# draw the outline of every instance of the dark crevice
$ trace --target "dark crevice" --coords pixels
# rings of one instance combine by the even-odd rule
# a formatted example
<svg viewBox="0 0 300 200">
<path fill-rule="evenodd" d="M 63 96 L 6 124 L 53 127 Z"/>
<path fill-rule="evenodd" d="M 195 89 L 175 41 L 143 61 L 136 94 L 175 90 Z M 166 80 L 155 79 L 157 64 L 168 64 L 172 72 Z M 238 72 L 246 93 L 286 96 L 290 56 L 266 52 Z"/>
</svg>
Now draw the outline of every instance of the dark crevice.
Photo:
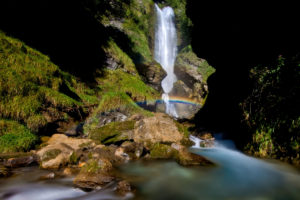
<svg viewBox="0 0 300 200">
<path fill-rule="evenodd" d="M 280 54 L 287 59 L 294 56 L 300 51 L 299 30 L 297 26 L 298 22 L 297 6 L 273 2 L 265 6 L 254 1 L 248 2 L 243 1 L 239 3 L 227 2 L 217 4 L 206 1 L 199 1 L 187 0 L 187 13 L 194 25 L 192 35 L 192 47 L 198 57 L 206 59 L 212 66 L 216 68 L 216 73 L 211 76 L 208 80 L 209 94 L 205 106 L 198 114 L 196 118 L 196 122 L 199 128 L 205 127 L 212 130 L 228 132 L 230 137 L 237 141 L 245 139 L 245 130 L 241 123 L 241 113 L 239 104 L 251 91 L 252 83 L 249 77 L 249 69 L 259 64 L 268 65 L 277 59 Z"/>
</svg>

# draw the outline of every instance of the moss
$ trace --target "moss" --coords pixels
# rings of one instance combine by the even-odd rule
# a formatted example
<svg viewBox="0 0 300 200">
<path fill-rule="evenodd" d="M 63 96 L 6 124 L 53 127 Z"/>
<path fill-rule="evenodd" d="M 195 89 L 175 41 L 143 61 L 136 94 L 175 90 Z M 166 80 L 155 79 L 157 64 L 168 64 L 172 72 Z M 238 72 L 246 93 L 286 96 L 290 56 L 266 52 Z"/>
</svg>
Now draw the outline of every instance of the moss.
<svg viewBox="0 0 300 200">
<path fill-rule="evenodd" d="M 101 166 L 99 166 L 98 161 L 93 159 L 91 159 L 89 160 L 88 161 L 83 167 L 82 166 L 81 173 L 96 174 L 99 173 L 100 169 L 101 171 Z"/>
<path fill-rule="evenodd" d="M 150 87 L 145 84 L 138 75 L 135 76 L 122 71 L 123 70 L 108 70 L 104 71 L 104 76 L 101 78 L 97 79 L 102 94 L 106 92 L 122 92 L 128 94 L 132 99 L 132 100 L 137 102 L 142 101 L 151 100 L 155 99 L 159 97 L 159 93 L 157 91 Z"/>
<path fill-rule="evenodd" d="M 9 153 L 23 151 L 29 151 L 36 144 L 38 140 L 37 136 L 30 132 L 30 130 L 23 125 L 22 125 L 15 121 L 7 120 L 0 119 L 0 153 Z"/>
<path fill-rule="evenodd" d="M 178 154 L 178 151 L 174 149 L 169 145 L 165 144 L 158 143 L 154 145 L 153 146 L 150 151 L 150 157 L 154 159 L 167 159 L 176 158 Z"/>
<path fill-rule="evenodd" d="M 274 157 L 279 159 L 286 160 L 292 163 L 299 163 L 299 158 L 298 156 L 300 151 L 299 147 L 300 135 L 300 122 L 298 101 L 300 92 L 300 78 L 299 63 L 300 57 L 298 56 L 286 58 L 286 59 L 279 55 L 278 59 L 267 65 L 259 65 L 251 68 L 249 72 L 251 80 L 253 84 L 251 87 L 247 96 L 240 105 L 243 112 L 244 124 L 247 127 L 249 136 L 246 141 L 247 145 L 245 149 L 253 154 L 264 157 Z"/>
<path fill-rule="evenodd" d="M 132 75 L 125 72 L 120 69 L 115 70 L 105 70 L 103 77 L 97 79 L 99 86 L 101 99 L 97 108 L 93 112 L 88 121 L 84 126 L 84 132 L 86 133 L 95 128 L 97 128 L 99 121 L 99 115 L 104 112 L 117 110 L 129 116 L 137 113 L 141 114 L 145 116 L 150 116 L 153 114 L 150 112 L 145 110 L 138 106 L 136 102 L 153 101 L 159 97 L 159 93 L 155 90 L 147 85 L 140 79 L 138 75 Z"/>
<path fill-rule="evenodd" d="M 110 38 L 106 47 L 103 47 L 104 51 L 112 58 L 114 59 L 117 64 L 118 62 L 119 67 L 123 68 L 128 72 L 133 74 L 137 73 L 135 66 L 132 60 L 126 53 L 122 51 L 112 38 Z"/>
<path fill-rule="evenodd" d="M 20 41 L 7 36 L 2 32 L 0 32 L 0 117 L 9 119 L 13 119 L 26 124 L 29 129 L 34 132 L 37 132 L 48 123 L 42 115 L 42 112 L 47 105 L 47 109 L 51 107 L 58 112 L 58 110 L 68 111 L 77 109 L 84 105 L 94 104 L 97 100 L 97 94 L 93 89 L 89 88 L 83 83 L 77 81 L 75 77 L 67 73 L 60 70 L 59 67 L 52 63 L 48 57 L 29 47 Z"/>
<path fill-rule="evenodd" d="M 101 143 L 106 144 L 114 143 L 122 141 L 127 140 L 129 139 L 127 134 L 125 133 L 127 132 L 134 129 L 135 121 L 125 121 L 123 122 L 112 122 L 100 128 L 93 129 L 90 131 L 89 132 L 89 138 L 90 138 Z"/>
<path fill-rule="evenodd" d="M 192 66 L 197 67 L 197 71 L 201 74 L 203 78 L 203 82 L 206 83 L 209 76 L 213 74 L 215 71 L 215 69 L 211 66 L 210 66 L 206 60 L 198 58 L 196 54 L 193 51 L 190 45 L 188 45 L 188 46 L 181 50 L 182 51 L 178 54 L 176 63 L 181 67 L 185 67 L 188 68 Z"/>
<path fill-rule="evenodd" d="M 47 151 L 46 151 L 42 157 L 42 161 L 45 162 L 49 161 L 50 160 L 55 159 L 61 152 L 61 150 L 57 149 L 52 149 Z"/>
<path fill-rule="evenodd" d="M 79 160 L 79 158 L 77 154 L 75 153 L 77 152 L 73 152 L 69 158 L 69 163 L 72 164 L 77 164 Z"/>
<path fill-rule="evenodd" d="M 189 126 L 187 126 L 178 122 L 179 121 L 173 120 L 175 122 L 176 126 L 178 129 L 178 131 L 184 135 L 184 137 L 188 138 L 190 134 L 189 130 Z"/>
</svg>

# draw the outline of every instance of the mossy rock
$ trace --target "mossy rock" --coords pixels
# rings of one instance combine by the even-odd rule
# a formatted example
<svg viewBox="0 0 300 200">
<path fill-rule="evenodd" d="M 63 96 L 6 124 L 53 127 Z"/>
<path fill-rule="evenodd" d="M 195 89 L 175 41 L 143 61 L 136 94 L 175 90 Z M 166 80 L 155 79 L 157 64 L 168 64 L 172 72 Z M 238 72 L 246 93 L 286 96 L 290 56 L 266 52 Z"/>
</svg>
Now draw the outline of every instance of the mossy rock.
<svg viewBox="0 0 300 200">
<path fill-rule="evenodd" d="M 51 149 L 47 151 L 43 154 L 43 155 L 41 159 L 42 159 L 42 162 L 46 162 L 50 160 L 54 159 L 61 153 L 63 152 L 59 149 Z"/>
<path fill-rule="evenodd" d="M 175 65 L 175 67 L 175 74 L 177 70 L 177 76 L 178 74 L 179 78 L 181 77 L 179 73 L 183 73 L 179 71 L 187 71 L 192 68 L 195 68 L 197 73 L 201 74 L 202 78 L 201 82 L 205 84 L 207 83 L 207 78 L 215 72 L 215 69 L 205 60 L 198 57 L 197 56 L 193 51 L 191 45 L 188 45 L 180 51 L 177 57 Z M 192 85 L 185 81 L 185 80 L 183 81 L 187 83 L 187 85 L 191 86 Z M 177 69 L 176 68 L 182 68 L 181 70 Z M 185 79 L 183 76 L 182 79 Z"/>
<path fill-rule="evenodd" d="M 178 155 L 178 151 L 170 146 L 171 145 L 158 143 L 153 145 L 150 151 L 150 157 L 153 159 L 175 159 Z"/>
<path fill-rule="evenodd" d="M 135 121 L 125 121 L 123 122 L 112 122 L 100 128 L 90 130 L 90 132 L 88 134 L 90 139 L 92 139 L 99 142 L 103 144 L 108 144 L 121 142 L 127 140 L 129 140 L 129 137 L 128 132 L 133 130 L 134 129 Z"/>
</svg>

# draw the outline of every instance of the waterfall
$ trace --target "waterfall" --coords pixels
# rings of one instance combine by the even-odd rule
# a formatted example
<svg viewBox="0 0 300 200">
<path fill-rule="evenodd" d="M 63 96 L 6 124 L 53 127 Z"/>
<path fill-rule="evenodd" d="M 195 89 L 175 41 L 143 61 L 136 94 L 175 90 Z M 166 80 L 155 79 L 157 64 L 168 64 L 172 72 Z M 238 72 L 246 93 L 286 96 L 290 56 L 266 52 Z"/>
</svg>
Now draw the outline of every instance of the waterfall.
<svg viewBox="0 0 300 200">
<path fill-rule="evenodd" d="M 175 15 L 173 9 L 170 7 L 165 7 L 161 9 L 155 4 L 156 11 L 157 15 L 157 23 L 155 33 L 155 56 L 154 54 L 155 59 L 163 68 L 167 72 L 167 76 L 163 79 L 161 84 L 163 89 L 164 93 L 162 97 L 166 106 L 166 113 L 174 117 L 178 117 L 175 107 L 169 100 L 169 94 L 173 88 L 173 84 L 177 81 L 177 77 L 174 73 L 174 66 L 177 54 L 177 37 L 175 25 L 174 20 Z"/>
</svg>

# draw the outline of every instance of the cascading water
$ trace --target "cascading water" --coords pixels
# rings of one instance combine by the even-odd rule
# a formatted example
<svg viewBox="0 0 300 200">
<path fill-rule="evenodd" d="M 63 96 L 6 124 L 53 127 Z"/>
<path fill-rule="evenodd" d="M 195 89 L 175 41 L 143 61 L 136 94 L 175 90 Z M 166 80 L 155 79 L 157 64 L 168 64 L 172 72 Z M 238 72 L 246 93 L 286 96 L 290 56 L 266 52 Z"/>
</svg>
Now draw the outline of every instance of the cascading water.
<svg viewBox="0 0 300 200">
<path fill-rule="evenodd" d="M 166 106 L 166 113 L 174 117 L 178 117 L 175 107 L 169 100 L 169 94 L 173 88 L 173 84 L 177 81 L 177 77 L 174 73 L 174 66 L 177 54 L 177 37 L 175 25 L 174 20 L 175 15 L 173 9 L 170 7 L 165 7 L 161 9 L 155 4 L 156 11 L 157 15 L 157 23 L 155 35 L 155 54 L 154 56 L 156 61 L 161 64 L 161 65 L 168 75 L 163 79 L 161 84 L 163 89 L 164 93 L 162 97 Z"/>
</svg>

